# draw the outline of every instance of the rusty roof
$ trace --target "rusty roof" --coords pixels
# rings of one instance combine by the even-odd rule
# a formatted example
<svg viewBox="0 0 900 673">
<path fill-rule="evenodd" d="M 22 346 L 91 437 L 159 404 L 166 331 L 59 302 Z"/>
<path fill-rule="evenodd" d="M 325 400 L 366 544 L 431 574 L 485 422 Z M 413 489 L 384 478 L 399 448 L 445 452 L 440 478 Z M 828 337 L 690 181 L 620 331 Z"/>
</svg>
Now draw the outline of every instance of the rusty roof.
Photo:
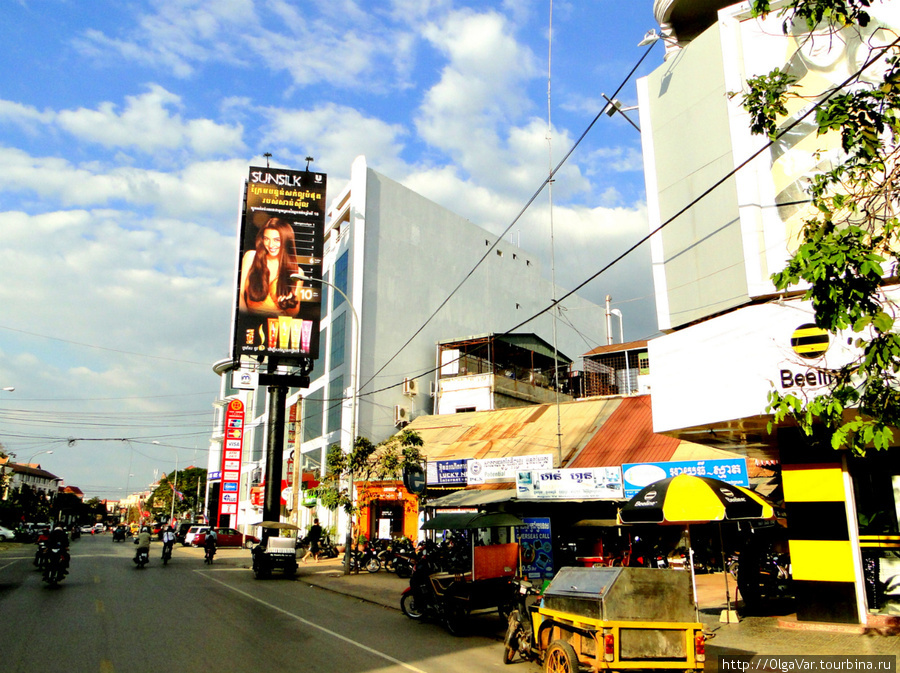
<svg viewBox="0 0 900 673">
<path fill-rule="evenodd" d="M 486 411 L 441 415 L 419 416 L 406 429 L 417 431 L 424 441 L 424 452 L 428 460 L 480 459 L 530 455 L 552 454 L 556 464 L 558 427 L 555 403 Z M 620 397 L 592 399 L 561 403 L 559 407 L 559 425 L 563 462 L 579 452 L 605 423 L 622 401 Z"/>
<path fill-rule="evenodd" d="M 609 419 L 587 443 L 583 450 L 566 467 L 578 468 L 622 465 L 626 463 L 670 461 L 679 445 L 680 440 L 653 432 L 651 405 L 651 397 L 647 395 L 622 398 L 621 403 Z"/>
</svg>

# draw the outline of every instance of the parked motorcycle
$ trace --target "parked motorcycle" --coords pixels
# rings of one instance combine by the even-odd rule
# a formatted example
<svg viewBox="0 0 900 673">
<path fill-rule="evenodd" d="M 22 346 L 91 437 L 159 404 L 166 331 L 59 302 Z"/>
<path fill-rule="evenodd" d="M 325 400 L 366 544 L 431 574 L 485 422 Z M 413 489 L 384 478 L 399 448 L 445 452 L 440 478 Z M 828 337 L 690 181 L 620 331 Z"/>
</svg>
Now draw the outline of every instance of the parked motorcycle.
<svg viewBox="0 0 900 673">
<path fill-rule="evenodd" d="M 67 573 L 68 559 L 68 555 L 64 547 L 59 546 L 55 546 L 46 550 L 44 566 L 43 581 L 47 582 L 51 586 L 55 586 L 62 581 Z"/>
<path fill-rule="evenodd" d="M 397 574 L 398 577 L 405 578 L 411 577 L 416 558 L 416 551 L 411 542 L 404 538 L 403 540 L 395 542 L 386 552 L 383 564 L 386 569 Z"/>
<path fill-rule="evenodd" d="M 417 562 L 410 578 L 410 586 L 403 591 L 400 604 L 402 612 L 411 619 L 418 620 L 429 617 L 441 623 L 453 635 L 462 635 L 465 622 L 466 612 L 454 590 L 454 581 L 438 577 L 439 570 L 427 555 L 423 555 Z"/>
<path fill-rule="evenodd" d="M 517 592 L 515 604 L 508 617 L 508 627 L 504 641 L 503 664 L 511 664 L 518 655 L 524 660 L 530 661 L 535 659 L 533 623 L 531 617 L 531 606 L 538 602 L 540 594 L 539 590 L 529 581 L 524 580 L 513 580 Z"/>
<path fill-rule="evenodd" d="M 360 550 L 359 562 L 359 566 L 366 569 L 367 572 L 372 573 L 378 572 L 381 568 L 381 563 L 376 546 L 370 543 L 366 545 L 364 549 Z"/>
<path fill-rule="evenodd" d="M 325 536 L 320 541 L 320 545 L 319 558 L 322 559 L 336 558 L 339 554 L 335 545 L 334 545 L 329 537 Z"/>
</svg>

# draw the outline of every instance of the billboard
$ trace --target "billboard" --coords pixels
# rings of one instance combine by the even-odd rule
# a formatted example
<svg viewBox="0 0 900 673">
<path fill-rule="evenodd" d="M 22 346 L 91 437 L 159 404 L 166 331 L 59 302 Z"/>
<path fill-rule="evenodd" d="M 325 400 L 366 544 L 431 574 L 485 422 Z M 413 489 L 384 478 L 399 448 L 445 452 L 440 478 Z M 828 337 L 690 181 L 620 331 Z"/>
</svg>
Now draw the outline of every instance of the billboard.
<svg viewBox="0 0 900 673">
<path fill-rule="evenodd" d="M 275 357 L 281 360 L 318 357 L 321 304 L 321 281 L 325 217 L 326 176 L 320 173 L 274 168 L 250 167 L 239 238 L 232 356 Z M 301 271 L 311 280 L 300 281 L 293 277 Z"/>
</svg>

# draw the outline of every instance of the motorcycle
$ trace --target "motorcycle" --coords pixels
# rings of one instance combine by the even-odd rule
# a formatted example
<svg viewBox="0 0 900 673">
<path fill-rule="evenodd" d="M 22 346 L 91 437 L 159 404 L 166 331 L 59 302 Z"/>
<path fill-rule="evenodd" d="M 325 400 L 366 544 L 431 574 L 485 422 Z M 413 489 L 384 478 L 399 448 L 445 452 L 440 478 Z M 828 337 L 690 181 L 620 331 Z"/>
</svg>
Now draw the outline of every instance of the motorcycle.
<svg viewBox="0 0 900 673">
<path fill-rule="evenodd" d="M 454 592 L 454 581 L 450 578 L 440 577 L 439 569 L 427 555 L 423 555 L 417 562 L 410 578 L 410 585 L 402 592 L 400 605 L 401 610 L 409 619 L 420 620 L 427 616 L 439 622 L 453 635 L 462 635 L 467 612 Z"/>
<path fill-rule="evenodd" d="M 401 578 L 406 578 L 411 577 L 416 557 L 416 550 L 408 540 L 399 542 L 395 542 L 387 552 L 384 559 L 383 564 L 386 569 L 397 574 Z"/>
<path fill-rule="evenodd" d="M 44 566 L 43 580 L 52 586 L 56 586 L 60 582 L 61 582 L 67 573 L 67 554 L 65 549 L 60 546 L 54 546 L 47 551 Z"/>
<path fill-rule="evenodd" d="M 514 661 L 517 655 L 524 660 L 531 661 L 535 659 L 533 623 L 531 617 L 531 606 L 538 602 L 540 593 L 531 582 L 524 580 L 513 580 L 517 591 L 515 604 L 508 617 L 508 627 L 504 641 L 503 664 L 510 664 Z"/>
<path fill-rule="evenodd" d="M 140 548 L 137 552 L 134 561 L 139 569 L 141 569 L 149 563 L 149 551 L 145 548 Z"/>
<path fill-rule="evenodd" d="M 378 572 L 381 568 L 381 561 L 378 555 L 378 552 L 373 544 L 367 544 L 365 548 L 360 551 L 359 562 L 359 566 L 366 569 L 367 572 L 372 573 Z"/>
<path fill-rule="evenodd" d="M 39 538 L 37 542 L 37 549 L 35 553 L 34 564 L 38 570 L 44 569 L 48 555 L 46 537 L 42 538 Z"/>
<path fill-rule="evenodd" d="M 165 566 L 171 558 L 172 554 L 173 543 L 164 543 L 163 546 L 161 559 Z"/>
<path fill-rule="evenodd" d="M 212 564 L 216 551 L 216 545 L 205 546 L 205 553 L 204 562 L 207 564 Z"/>
<path fill-rule="evenodd" d="M 339 554 L 335 546 L 332 542 L 329 537 L 325 536 L 320 541 L 320 545 L 319 558 L 323 559 L 336 558 Z"/>
</svg>

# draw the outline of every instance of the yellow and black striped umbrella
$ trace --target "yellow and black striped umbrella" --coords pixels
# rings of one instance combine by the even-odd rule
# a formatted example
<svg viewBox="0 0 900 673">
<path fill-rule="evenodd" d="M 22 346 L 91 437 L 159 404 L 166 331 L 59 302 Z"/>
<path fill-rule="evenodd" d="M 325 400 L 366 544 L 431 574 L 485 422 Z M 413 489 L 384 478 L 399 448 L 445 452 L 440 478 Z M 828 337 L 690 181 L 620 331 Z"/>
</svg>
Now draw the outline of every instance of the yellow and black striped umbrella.
<svg viewBox="0 0 900 673">
<path fill-rule="evenodd" d="M 748 489 L 713 478 L 681 474 L 652 483 L 643 488 L 620 509 L 619 521 L 626 524 L 649 523 L 661 523 L 684 524 L 747 519 L 770 519 L 775 517 L 774 506 L 764 498 Z"/>
</svg>

